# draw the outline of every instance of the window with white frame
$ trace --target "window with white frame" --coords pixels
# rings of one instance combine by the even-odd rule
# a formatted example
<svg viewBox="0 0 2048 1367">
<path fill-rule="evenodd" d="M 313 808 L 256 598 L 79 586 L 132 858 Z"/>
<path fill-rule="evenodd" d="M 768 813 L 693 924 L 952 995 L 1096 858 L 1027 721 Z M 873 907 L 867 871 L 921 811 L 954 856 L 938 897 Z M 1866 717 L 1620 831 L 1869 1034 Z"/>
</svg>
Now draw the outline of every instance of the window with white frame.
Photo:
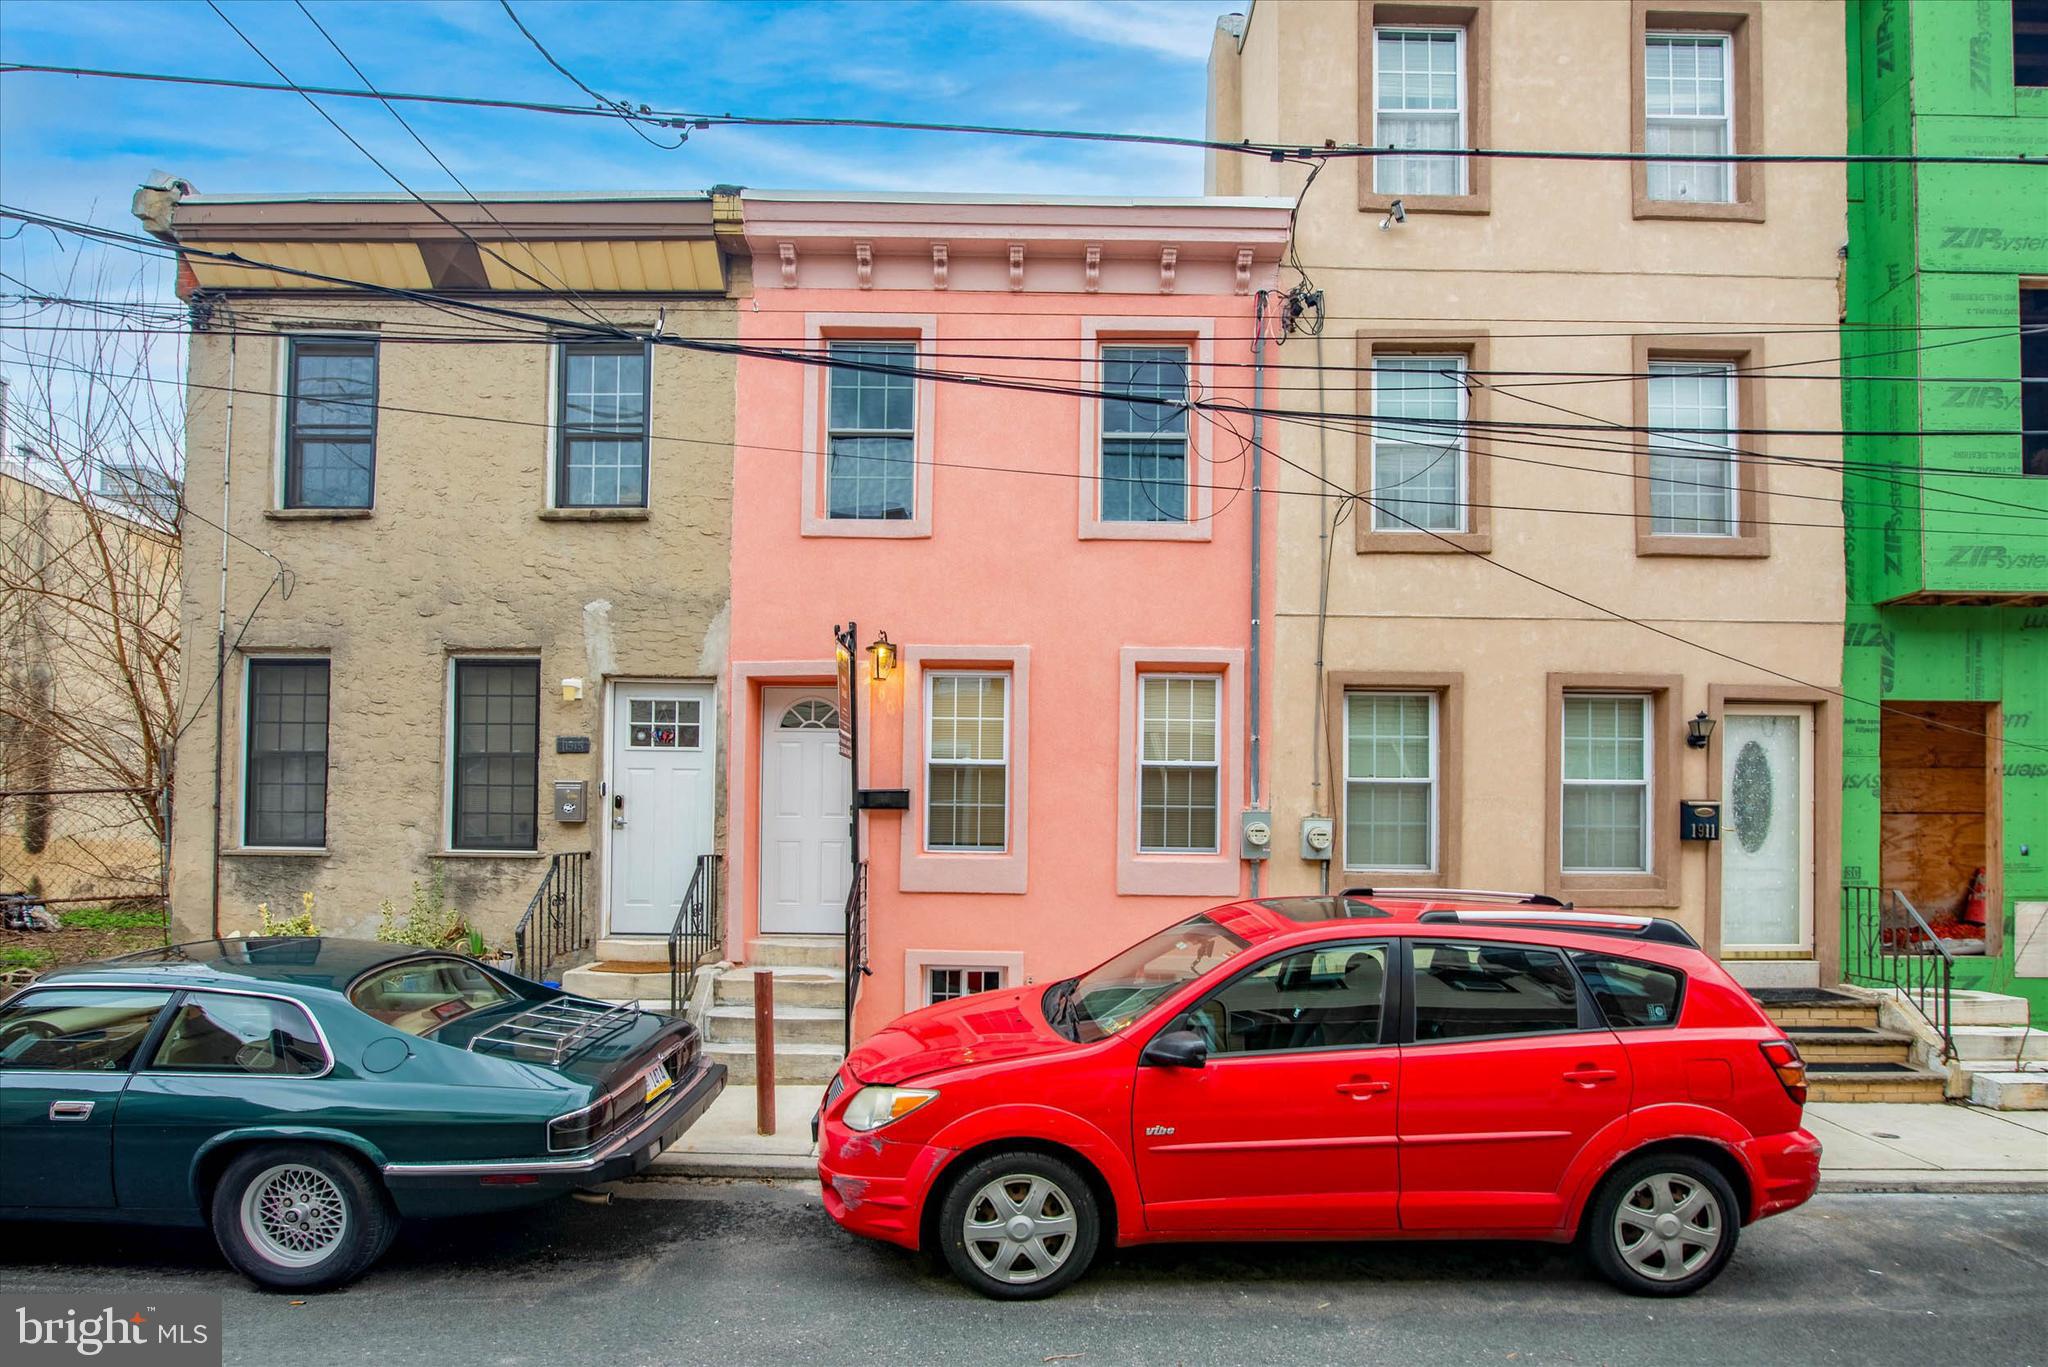
<svg viewBox="0 0 2048 1367">
<path fill-rule="evenodd" d="M 1732 364 L 1652 360 L 1649 367 L 1648 394 L 1649 498 L 1652 534 L 1684 536 L 1735 536 L 1739 530 L 1737 464 L 1730 431 L 1735 425 L 1736 376 Z"/>
<path fill-rule="evenodd" d="M 1645 151 L 1655 154 L 1726 156 L 1734 150 L 1731 67 L 1732 41 L 1727 34 L 1669 33 L 1652 32 L 1645 35 Z M 1723 161 L 1653 161 L 1647 164 L 1647 193 L 1650 200 L 1731 203 L 1735 181 L 1733 164 Z"/>
<path fill-rule="evenodd" d="M 649 368 L 646 346 L 640 342 L 562 343 L 558 360 L 558 443 L 555 480 L 557 507 L 643 507 L 647 505 Z"/>
<path fill-rule="evenodd" d="M 1182 522 L 1187 520 L 1190 462 L 1187 398 L 1189 350 L 1179 345 L 1118 345 L 1102 347 L 1101 451 L 1100 456 L 1101 521 L 1108 522 Z"/>
<path fill-rule="evenodd" d="M 378 344 L 374 338 L 309 336 L 287 339 L 287 361 L 282 506 L 287 509 L 369 509 L 373 504 L 378 383 Z"/>
<path fill-rule="evenodd" d="M 1641 694 L 1566 694 L 1562 719 L 1561 868 L 1564 872 L 1649 872 L 1653 701 Z"/>
<path fill-rule="evenodd" d="M 1466 137 L 1465 31 L 1451 28 L 1376 28 L 1374 34 L 1374 146 L 1400 148 L 1404 154 L 1374 157 L 1374 191 L 1380 194 L 1454 196 L 1468 193 L 1466 159 L 1437 151 L 1464 147 Z"/>
<path fill-rule="evenodd" d="M 1462 531 L 1466 529 L 1467 441 L 1463 428 L 1469 396 L 1463 380 L 1468 360 L 1461 354 L 1374 354 L 1371 494 L 1374 531 Z"/>
<path fill-rule="evenodd" d="M 926 674 L 926 848 L 935 851 L 1001 852 L 1007 848 L 1007 811 L 1009 723 L 1007 674 L 936 671 Z"/>
<path fill-rule="evenodd" d="M 1358 691 L 1345 694 L 1344 777 L 1344 864 L 1357 869 L 1432 871 L 1436 868 L 1439 748 L 1437 697 L 1431 693 Z"/>
<path fill-rule="evenodd" d="M 1000 968 L 951 966 L 947 967 L 927 967 L 925 975 L 925 998 L 927 1006 L 967 996 L 999 989 L 1003 986 L 1003 972 Z"/>
<path fill-rule="evenodd" d="M 915 443 L 916 343 L 908 341 L 845 341 L 829 343 L 827 442 L 827 517 L 848 520 L 909 520 L 915 515 L 916 465 Z"/>
<path fill-rule="evenodd" d="M 1142 675 L 1140 680 L 1139 849 L 1141 853 L 1215 853 L 1219 848 L 1220 757 L 1219 724 L 1221 686 L 1217 676 Z"/>
</svg>

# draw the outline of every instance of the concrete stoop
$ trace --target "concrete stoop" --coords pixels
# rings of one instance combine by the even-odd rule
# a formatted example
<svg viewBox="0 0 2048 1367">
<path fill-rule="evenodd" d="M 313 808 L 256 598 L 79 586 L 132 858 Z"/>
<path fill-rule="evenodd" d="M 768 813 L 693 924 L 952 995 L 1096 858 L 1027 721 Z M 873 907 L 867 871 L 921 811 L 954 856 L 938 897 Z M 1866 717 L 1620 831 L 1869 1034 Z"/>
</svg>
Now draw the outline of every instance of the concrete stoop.
<svg viewBox="0 0 2048 1367">
<path fill-rule="evenodd" d="M 1950 995 L 1954 1057 L 1944 1058 L 1940 1033 L 1906 995 L 1893 990 L 1843 988 L 1876 1004 L 1884 1028 L 1911 1036 L 1911 1061 L 1918 1067 L 1943 1077 L 1945 1098 L 2005 1111 L 2048 1110 L 2048 1032 L 2029 1025 L 2029 1004 L 2024 998 L 1977 989 L 1956 989 Z"/>
<path fill-rule="evenodd" d="M 1917 1036 L 1883 1017 L 1877 997 L 1847 989 L 1808 988 L 1755 988 L 1751 992 L 1807 1060 L 1808 1099 L 1815 1102 L 1938 1103 L 1946 1098 L 1946 1080 L 1941 1072 L 1918 1065 L 1913 1056 Z"/>
<path fill-rule="evenodd" d="M 704 1021 L 707 1057 L 727 1065 L 729 1085 L 753 1085 L 757 1080 L 754 1019 L 755 971 L 766 968 L 772 977 L 775 1075 L 779 1086 L 829 1083 L 843 1060 L 845 975 L 842 967 L 843 939 L 836 936 L 768 936 L 748 941 L 746 963 L 722 969 L 714 979 Z"/>
</svg>

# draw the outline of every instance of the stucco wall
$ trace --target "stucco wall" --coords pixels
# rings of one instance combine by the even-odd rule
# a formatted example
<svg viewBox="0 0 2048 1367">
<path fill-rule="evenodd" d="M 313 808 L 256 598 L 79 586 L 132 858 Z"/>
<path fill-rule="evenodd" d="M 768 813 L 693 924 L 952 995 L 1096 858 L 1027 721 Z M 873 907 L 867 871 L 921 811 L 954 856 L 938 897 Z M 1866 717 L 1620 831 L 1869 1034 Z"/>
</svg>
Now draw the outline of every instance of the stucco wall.
<svg viewBox="0 0 2048 1367">
<path fill-rule="evenodd" d="M 562 825 L 549 816 L 553 780 L 586 779 L 592 814 L 599 813 L 605 677 L 718 680 L 726 662 L 733 372 L 730 358 L 656 347 L 651 372 L 650 506 L 644 519 L 581 521 L 543 518 L 551 433 L 550 346 L 408 343 L 397 336 L 480 327 L 408 305 L 275 297 L 250 307 L 235 344 L 234 456 L 228 525 L 239 540 L 229 544 L 229 642 L 248 624 L 212 697 L 220 537 L 204 525 L 187 528 L 185 715 L 198 714 L 180 746 L 172 909 L 183 934 L 206 933 L 211 923 L 213 707 L 225 701 L 220 922 L 228 931 L 252 927 L 258 902 L 295 912 L 301 892 L 315 893 L 320 926 L 329 933 L 370 934 L 385 897 L 404 909 L 411 882 L 443 870 L 452 903 L 494 942 L 504 942 L 555 852 L 598 848 L 602 823 Z M 279 321 L 331 326 L 348 320 L 381 326 L 375 510 L 368 518 L 332 519 L 273 514 L 281 380 Z M 468 651 L 524 651 L 541 659 L 539 851 L 527 857 L 449 855 L 443 794 L 448 657 Z M 328 845 L 323 853 L 284 855 L 238 853 L 243 662 L 252 651 L 331 656 Z M 194 507 L 219 519 L 230 361 L 230 313 L 221 311 L 192 343 L 187 490 Z M 615 322 L 646 330 L 664 308 L 668 334 L 726 340 L 735 334 L 731 303 L 696 299 L 639 299 L 602 306 Z M 263 547 L 290 567 L 291 596 L 268 592 L 275 566 L 253 547 Z M 590 754 L 555 754 L 556 735 L 589 736 Z M 588 885 L 591 915 L 602 916 L 596 862 Z M 584 679 L 581 701 L 563 701 L 562 679 Z"/>
</svg>

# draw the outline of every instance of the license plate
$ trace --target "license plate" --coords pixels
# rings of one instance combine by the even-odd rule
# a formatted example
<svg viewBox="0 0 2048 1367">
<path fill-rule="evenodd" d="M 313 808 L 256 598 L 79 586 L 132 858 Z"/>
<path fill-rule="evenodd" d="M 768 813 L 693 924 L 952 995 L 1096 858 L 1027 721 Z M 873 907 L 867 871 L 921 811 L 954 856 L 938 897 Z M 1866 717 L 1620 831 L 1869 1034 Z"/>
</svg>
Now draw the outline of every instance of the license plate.
<svg viewBox="0 0 2048 1367">
<path fill-rule="evenodd" d="M 674 1079 L 669 1073 L 665 1065 L 657 1064 L 648 1068 L 642 1075 L 645 1103 L 652 1103 L 674 1086 Z"/>
</svg>

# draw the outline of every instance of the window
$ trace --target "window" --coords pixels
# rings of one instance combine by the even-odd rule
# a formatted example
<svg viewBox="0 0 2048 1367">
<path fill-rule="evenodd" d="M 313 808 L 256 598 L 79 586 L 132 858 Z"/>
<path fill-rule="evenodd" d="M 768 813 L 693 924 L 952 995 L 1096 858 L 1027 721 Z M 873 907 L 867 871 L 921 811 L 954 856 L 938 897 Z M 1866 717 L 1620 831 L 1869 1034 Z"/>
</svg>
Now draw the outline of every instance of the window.
<svg viewBox="0 0 2048 1367">
<path fill-rule="evenodd" d="M 2014 79 L 2016 87 L 2048 88 L 2048 0 L 2012 0 Z"/>
<path fill-rule="evenodd" d="M 1205 1036 L 1213 1054 L 1370 1047 L 1381 1043 L 1388 949 L 1382 944 L 1350 944 L 1320 946 L 1282 957 L 1232 981 L 1189 1013 L 1186 1026 Z"/>
<path fill-rule="evenodd" d="M 558 441 L 555 492 L 557 507 L 643 507 L 647 505 L 649 360 L 643 343 L 563 343 L 559 355 Z"/>
<path fill-rule="evenodd" d="M 1374 34 L 1374 76 L 1373 145 L 1429 151 L 1466 146 L 1465 32 L 1461 29 L 1376 28 Z M 1414 154 L 1374 157 L 1374 190 L 1385 195 L 1454 196 L 1468 193 L 1466 159 L 1447 155 Z"/>
<path fill-rule="evenodd" d="M 1567 694 L 1563 700 L 1561 824 L 1561 867 L 1564 872 L 1648 872 L 1652 868 L 1649 830 L 1652 700 L 1642 695 Z"/>
<path fill-rule="evenodd" d="M 1650 523 L 1652 535 L 1734 536 L 1739 533 L 1737 462 L 1729 429 L 1736 426 L 1736 375 L 1729 364 L 1652 360 L 1648 382 Z"/>
<path fill-rule="evenodd" d="M 1455 354 L 1378 354 L 1373 359 L 1372 498 L 1374 531 L 1464 531 L 1465 437 L 1460 425 L 1466 419 L 1465 357 Z"/>
<path fill-rule="evenodd" d="M 529 850 L 537 848 L 537 801 L 539 666 L 537 660 L 467 660 L 454 662 L 452 814 L 451 835 L 454 849 Z"/>
<path fill-rule="evenodd" d="M 1412 947 L 1415 1042 L 1575 1031 L 1579 1027 L 1578 991 L 1571 969 L 1558 952 L 1501 944 L 1416 943 Z"/>
<path fill-rule="evenodd" d="M 1214 853 L 1218 847 L 1220 778 L 1219 733 L 1220 682 L 1216 677 L 1147 675 L 1141 678 L 1139 825 L 1139 851 L 1149 853 Z"/>
<path fill-rule="evenodd" d="M 1574 953 L 1571 957 L 1609 1028 L 1618 1029 L 1671 1026 L 1677 1024 L 1684 979 L 1680 972 L 1665 967 L 1591 953 Z"/>
<path fill-rule="evenodd" d="M 305 338 L 288 341 L 288 364 L 283 505 L 286 509 L 368 509 L 373 505 L 378 344 L 373 339 Z"/>
<path fill-rule="evenodd" d="M 1051 986 L 1041 1004 L 1051 1027 L 1071 1040 L 1087 1044 L 1124 1030 L 1155 1004 L 1248 948 L 1248 942 L 1204 913 L 1162 929 L 1086 973 Z"/>
<path fill-rule="evenodd" d="M 351 988 L 350 1001 L 359 1009 L 395 1029 L 417 1036 L 429 1036 L 451 1021 L 470 1014 L 512 1004 L 518 1000 L 514 993 L 476 964 L 455 958 L 406 961 L 368 976 Z"/>
<path fill-rule="evenodd" d="M 829 343 L 828 425 L 827 516 L 832 519 L 905 520 L 913 518 L 916 482 L 915 425 L 916 343 L 863 341 Z"/>
<path fill-rule="evenodd" d="M 1101 400 L 1101 519 L 1106 522 L 1182 522 L 1188 520 L 1189 444 L 1187 398 L 1189 354 L 1186 346 L 1105 346 L 1102 350 L 1102 385 L 1111 396 Z"/>
<path fill-rule="evenodd" d="M 127 1069 L 169 996 L 162 992 L 105 990 L 67 990 L 24 994 L 0 1009 L 0 1069 L 109 1072 Z"/>
<path fill-rule="evenodd" d="M 1007 675 L 937 672 L 926 675 L 927 763 L 926 847 L 936 851 L 1003 851 L 1007 844 L 1008 681 Z"/>
<path fill-rule="evenodd" d="M 1351 692 L 1344 698 L 1344 866 L 1356 869 L 1432 871 L 1436 866 L 1436 830 L 1438 751 L 1436 697 L 1429 693 Z"/>
<path fill-rule="evenodd" d="M 629 748 L 694 750 L 701 747 L 701 701 L 697 699 L 642 699 L 629 701 Z"/>
<path fill-rule="evenodd" d="M 1730 60 L 1731 38 L 1723 34 L 1652 33 L 1645 38 L 1645 151 L 1655 154 L 1699 154 L 1724 157 L 1734 151 Z M 1725 203 L 1733 201 L 1733 164 L 1723 161 L 1647 163 L 1647 193 L 1650 200 Z"/>
<path fill-rule="evenodd" d="M 996 968 L 932 967 L 926 971 L 926 1002 L 933 1005 L 970 995 L 996 990 L 1003 986 L 1003 971 Z"/>
<path fill-rule="evenodd" d="M 330 663 L 324 660 L 250 659 L 248 673 L 244 789 L 244 845 L 259 848 L 322 848 L 326 842 L 325 821 L 327 786 Z"/>
<path fill-rule="evenodd" d="M 2021 288 L 2019 309 L 2021 373 L 2022 470 L 2027 475 L 2048 476 L 2048 287 Z M 2048 31 L 2048 6 L 2041 20 L 2043 29 Z"/>
<path fill-rule="evenodd" d="M 192 994 L 179 1006 L 149 1066 L 159 1070 L 243 1073 L 277 1076 L 306 1076 L 324 1072 L 329 1062 L 326 1051 L 303 1007 L 273 999 L 200 992 Z"/>
</svg>

